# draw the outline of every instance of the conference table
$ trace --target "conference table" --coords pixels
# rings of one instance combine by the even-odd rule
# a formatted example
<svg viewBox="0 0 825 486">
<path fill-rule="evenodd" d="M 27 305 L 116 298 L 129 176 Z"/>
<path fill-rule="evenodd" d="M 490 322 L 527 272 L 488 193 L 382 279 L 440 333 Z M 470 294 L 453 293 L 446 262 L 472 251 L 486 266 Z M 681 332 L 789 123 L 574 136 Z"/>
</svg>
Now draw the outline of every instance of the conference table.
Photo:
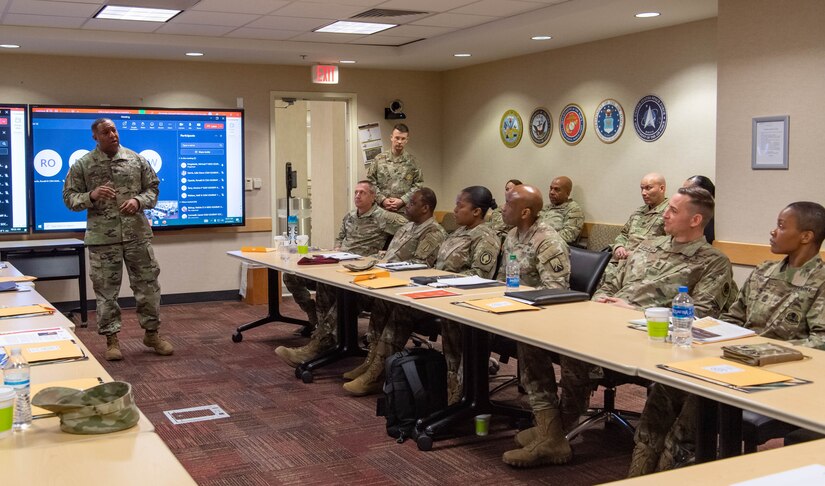
<svg viewBox="0 0 825 486">
<path fill-rule="evenodd" d="M 35 418 L 29 428 L 0 440 L 0 466 L 4 479 L 13 484 L 77 484 L 85 482 L 98 482 L 103 478 L 116 478 L 117 484 L 133 484 L 182 485 L 195 483 L 180 463 L 155 432 L 154 424 L 140 411 L 138 423 L 131 428 L 113 433 L 83 435 L 61 432 L 59 418 L 53 415 Z M 13 332 L 49 328 L 60 328 L 68 332 L 87 357 L 83 359 L 43 364 L 31 364 L 30 379 L 33 387 L 82 379 L 110 382 L 113 378 L 94 357 L 74 332 L 75 324 L 58 311 L 48 315 L 43 315 L 0 319 L 0 332 Z M 35 289 L 0 293 L 0 306 L 10 307 L 36 303 L 51 306 Z M 10 264 L 0 270 L 0 276 L 20 276 L 19 272 Z"/>
<path fill-rule="evenodd" d="M 821 403 L 825 390 L 825 351 L 798 347 L 809 359 L 769 366 L 769 370 L 812 381 L 808 384 L 780 389 L 746 393 L 661 369 L 658 364 L 721 356 L 721 343 L 697 345 L 687 349 L 649 341 L 645 333 L 629 328 L 628 321 L 643 317 L 641 312 L 593 302 L 582 302 L 549 306 L 533 311 L 510 314 L 495 314 L 459 306 L 455 302 L 478 296 L 503 295 L 504 287 L 459 291 L 460 296 L 414 300 L 398 294 L 409 292 L 411 288 L 370 290 L 351 283 L 352 277 L 340 272 L 339 264 L 303 266 L 296 265 L 297 255 L 284 263 L 275 252 L 262 253 L 229 251 L 230 256 L 332 285 L 339 290 L 339 294 L 356 293 L 384 299 L 466 325 L 465 346 L 468 338 L 480 339 L 474 330 L 496 334 L 610 369 L 628 375 L 644 378 L 695 394 L 703 398 L 704 426 L 715 424 L 716 402 L 722 424 L 720 431 L 721 457 L 741 454 L 741 410 L 746 409 L 817 432 L 825 433 L 825 408 Z M 706 427 L 699 435 L 697 461 L 709 460 L 716 447 L 711 447 L 709 435 L 716 431 Z M 393 273 L 398 278 L 438 274 L 434 269 Z M 357 332 L 354 325 L 339 313 L 339 333 L 343 326 L 349 326 L 349 333 Z M 741 344 L 772 341 L 761 336 L 736 340 Z M 421 432 L 428 436 L 426 427 Z"/>
</svg>

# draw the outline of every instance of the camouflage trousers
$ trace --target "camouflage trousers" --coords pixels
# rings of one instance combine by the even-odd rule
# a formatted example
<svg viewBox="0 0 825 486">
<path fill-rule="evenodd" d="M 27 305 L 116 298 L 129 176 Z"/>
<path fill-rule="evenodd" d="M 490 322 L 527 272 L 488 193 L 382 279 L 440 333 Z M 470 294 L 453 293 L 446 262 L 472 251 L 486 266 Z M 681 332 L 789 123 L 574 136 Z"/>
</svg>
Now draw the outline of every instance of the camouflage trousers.
<svg viewBox="0 0 825 486">
<path fill-rule="evenodd" d="M 520 369 L 520 381 L 528 395 L 528 400 L 533 412 L 549 409 L 560 408 L 560 400 L 558 396 L 558 387 L 552 361 L 553 353 L 537 347 L 522 343 L 518 343 L 517 350 Z M 562 409 L 572 408 L 580 413 L 585 412 L 591 390 L 589 375 L 594 366 L 585 362 L 564 356 L 560 356 L 562 383 L 564 387 Z"/>
<path fill-rule="evenodd" d="M 121 328 L 121 310 L 117 301 L 122 281 L 124 262 L 136 303 L 136 310 L 140 325 L 143 329 L 153 331 L 160 327 L 160 305 L 161 295 L 158 277 L 160 270 L 149 240 L 137 240 L 111 245 L 94 245 L 88 247 L 91 279 L 96 297 L 97 306 L 96 311 L 99 334 L 110 335 L 118 333 Z"/>
<path fill-rule="evenodd" d="M 462 324 L 449 320 L 445 320 L 442 324 L 441 328 L 442 344 L 442 349 L 447 365 L 448 372 L 458 373 L 461 363 L 463 353 L 462 330 Z"/>
<path fill-rule="evenodd" d="M 695 432 L 697 427 L 699 402 L 697 396 L 665 385 L 655 384 L 652 388 L 644 407 L 634 438 L 635 444 L 634 456 L 641 453 L 650 458 L 650 463 L 643 473 L 667 470 L 685 462 L 695 454 Z"/>
<path fill-rule="evenodd" d="M 309 289 L 310 286 L 314 286 L 314 282 L 310 280 L 292 274 L 282 273 L 283 282 L 298 305 L 307 315 L 311 327 L 315 326 L 318 319 L 316 311 L 316 303 L 312 298 Z"/>
<path fill-rule="evenodd" d="M 333 340 L 330 342 L 337 342 L 338 314 L 338 296 L 336 287 L 318 282 L 316 288 L 316 308 L 318 319 L 318 323 L 314 335 L 319 338 Z M 351 297 L 355 300 L 354 304 L 358 312 L 370 310 L 375 300 L 362 294 L 356 294 Z"/>
</svg>

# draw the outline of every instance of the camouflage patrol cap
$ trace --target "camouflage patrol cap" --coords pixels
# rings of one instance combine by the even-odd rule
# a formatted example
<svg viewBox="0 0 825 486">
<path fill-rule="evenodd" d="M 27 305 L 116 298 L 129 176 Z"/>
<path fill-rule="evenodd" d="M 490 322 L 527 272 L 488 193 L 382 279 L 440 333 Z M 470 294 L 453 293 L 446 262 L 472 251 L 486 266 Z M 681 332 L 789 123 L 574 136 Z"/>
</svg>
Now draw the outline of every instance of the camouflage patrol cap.
<svg viewBox="0 0 825 486">
<path fill-rule="evenodd" d="M 85 390 L 79 390 L 62 387 L 47 387 L 33 397 L 32 404 L 56 413 L 60 419 L 61 431 L 76 434 L 101 434 L 119 431 L 135 426 L 139 419 L 139 412 L 134 402 L 131 385 L 125 382 L 116 381 L 101 384 Z"/>
</svg>

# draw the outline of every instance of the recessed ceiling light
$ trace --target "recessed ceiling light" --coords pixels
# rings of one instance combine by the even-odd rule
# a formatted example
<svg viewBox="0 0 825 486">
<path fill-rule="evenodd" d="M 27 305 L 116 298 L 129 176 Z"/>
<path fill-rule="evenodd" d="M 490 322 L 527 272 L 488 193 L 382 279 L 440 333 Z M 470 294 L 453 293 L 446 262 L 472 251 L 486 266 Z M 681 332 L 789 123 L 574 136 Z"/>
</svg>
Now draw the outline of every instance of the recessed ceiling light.
<svg viewBox="0 0 825 486">
<path fill-rule="evenodd" d="M 156 22 L 166 22 L 181 12 L 181 10 L 163 9 L 123 6 L 107 5 L 98 12 L 94 18 L 102 19 L 125 20 Z"/>
<path fill-rule="evenodd" d="M 339 60 L 338 62 L 342 64 L 354 64 L 357 62 L 354 60 Z"/>
<path fill-rule="evenodd" d="M 552 36 L 544 35 L 537 35 L 539 36 L 535 36 L 531 37 L 531 40 L 539 41 L 548 40 L 552 39 Z"/>
<path fill-rule="evenodd" d="M 0 48 L 11 49 L 15 49 L 20 48 L 20 46 L 16 44 L 0 44 Z"/>
<path fill-rule="evenodd" d="M 471 57 L 471 54 L 469 53 L 458 53 L 454 54 L 454 57 Z"/>
<path fill-rule="evenodd" d="M 636 19 L 637 18 L 648 18 L 661 16 L 659 12 L 644 12 L 635 14 Z"/>
<path fill-rule="evenodd" d="M 189 52 L 185 53 L 186 56 L 195 57 L 200 57 L 204 56 L 204 53 L 200 52 Z"/>
<path fill-rule="evenodd" d="M 343 21 L 336 21 L 336 22 L 314 30 L 313 32 L 331 33 L 354 34 L 369 35 L 389 29 L 398 25 L 395 24 L 359 22 Z"/>
</svg>

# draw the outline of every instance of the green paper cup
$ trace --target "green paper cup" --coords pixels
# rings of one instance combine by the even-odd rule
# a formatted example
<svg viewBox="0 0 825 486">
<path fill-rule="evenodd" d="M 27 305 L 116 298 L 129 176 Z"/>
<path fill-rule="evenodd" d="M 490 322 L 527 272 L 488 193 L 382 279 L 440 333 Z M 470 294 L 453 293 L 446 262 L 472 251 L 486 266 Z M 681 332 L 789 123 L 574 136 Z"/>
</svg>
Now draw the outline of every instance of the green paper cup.
<svg viewBox="0 0 825 486">
<path fill-rule="evenodd" d="M 0 439 L 4 438 L 11 435 L 13 420 L 13 407 L 16 394 L 13 388 L 5 386 L 0 386 Z"/>
<path fill-rule="evenodd" d="M 651 308 L 645 309 L 645 316 L 647 323 L 648 338 L 652 341 L 664 342 L 668 334 L 670 309 L 663 307 L 653 307 Z"/>
<path fill-rule="evenodd" d="M 475 416 L 475 431 L 477 436 L 487 436 L 489 432 L 489 426 L 491 414 L 483 414 Z"/>
</svg>

